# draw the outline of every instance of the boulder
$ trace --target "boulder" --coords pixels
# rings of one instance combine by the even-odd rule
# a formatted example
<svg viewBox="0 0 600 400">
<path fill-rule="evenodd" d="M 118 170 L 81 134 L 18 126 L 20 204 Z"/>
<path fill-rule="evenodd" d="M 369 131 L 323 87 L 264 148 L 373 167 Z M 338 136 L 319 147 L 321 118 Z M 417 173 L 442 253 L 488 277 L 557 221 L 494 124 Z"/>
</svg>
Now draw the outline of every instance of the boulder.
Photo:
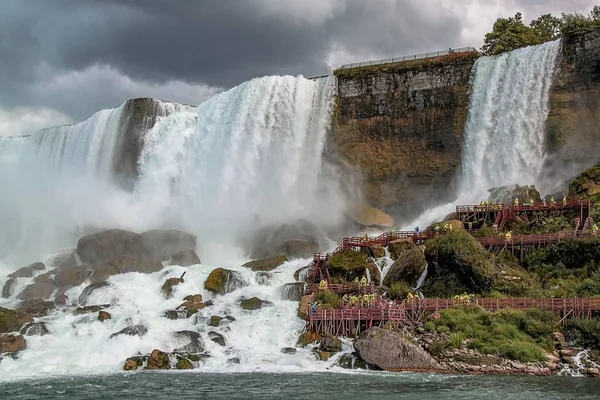
<svg viewBox="0 0 600 400">
<path fill-rule="evenodd" d="M 391 228 L 396 224 L 395 220 L 389 215 L 378 209 L 365 204 L 366 205 L 360 205 L 347 210 L 345 213 L 346 216 L 361 226 L 366 227 L 378 227 Z"/>
<path fill-rule="evenodd" d="M 17 307 L 17 311 L 36 317 L 46 316 L 50 310 L 55 309 L 55 304 L 51 301 L 45 301 L 39 298 L 34 298 L 36 299 L 25 300 Z"/>
<path fill-rule="evenodd" d="M 256 310 L 260 309 L 265 306 L 271 306 L 272 304 L 271 302 L 265 301 L 260 299 L 256 297 L 254 297 L 247 299 L 243 299 L 240 304 L 241 308 L 245 310 Z"/>
<path fill-rule="evenodd" d="M 342 350 L 342 344 L 340 339 L 339 338 L 327 335 L 322 338 L 320 344 L 319 348 L 321 351 L 333 353 L 338 352 Z"/>
<path fill-rule="evenodd" d="M 208 334 L 209 339 L 214 342 L 218 344 L 223 347 L 227 346 L 226 345 L 226 343 L 224 337 L 220 334 L 216 332 L 212 331 L 211 330 Z"/>
<path fill-rule="evenodd" d="M 24 290 L 19 294 L 18 298 L 22 300 L 41 299 L 46 299 L 51 297 L 53 293 L 58 289 L 53 283 L 38 282 L 33 284 L 26 286 Z"/>
<path fill-rule="evenodd" d="M 183 370 L 192 369 L 194 368 L 193 363 L 189 360 L 185 358 L 181 358 L 183 359 L 178 360 L 175 368 L 179 370 Z"/>
<path fill-rule="evenodd" d="M 149 274 L 155 272 L 160 271 L 163 267 L 162 263 L 157 260 L 143 258 L 144 254 L 136 256 L 126 255 L 111 260 L 106 264 L 97 268 L 93 276 L 94 282 L 105 281 L 110 276 L 121 273 L 136 272 Z"/>
<path fill-rule="evenodd" d="M 320 334 L 314 331 L 308 331 L 303 333 L 299 336 L 299 338 L 297 344 L 298 346 L 305 347 L 309 345 L 310 344 L 320 341 L 321 339 L 322 338 Z"/>
<path fill-rule="evenodd" d="M 209 274 L 205 283 L 205 289 L 216 294 L 224 295 L 244 286 L 245 284 L 240 273 L 222 268 L 217 268 Z"/>
<path fill-rule="evenodd" d="M 317 361 L 325 361 L 329 360 L 330 357 L 331 359 L 332 353 L 323 351 L 316 349 L 312 352 L 316 355 Z"/>
<path fill-rule="evenodd" d="M 73 266 L 61 267 L 53 271 L 54 275 L 54 283 L 57 287 L 62 288 L 70 286 L 77 286 L 81 284 L 91 276 L 94 272 L 89 265 L 85 264 L 79 266 Z"/>
<path fill-rule="evenodd" d="M 386 251 L 384 247 L 382 246 L 373 246 L 369 248 L 370 254 L 370 255 L 375 258 L 380 258 L 385 257 L 386 253 Z"/>
<path fill-rule="evenodd" d="M 206 307 L 206 304 L 202 302 L 202 297 L 199 293 L 195 295 L 189 295 L 184 298 L 185 301 L 176 309 L 179 311 L 186 311 L 186 318 L 188 318 L 202 309 Z"/>
<path fill-rule="evenodd" d="M 211 317 L 208 323 L 208 326 L 217 327 L 218 327 L 223 319 L 223 317 L 217 316 L 211 316 Z"/>
<path fill-rule="evenodd" d="M 36 271 L 40 271 L 46 269 L 45 265 L 41 262 L 35 262 L 35 263 L 28 265 L 30 266 L 23 267 L 8 275 L 9 278 L 28 278 L 33 277 L 33 276 Z"/>
<path fill-rule="evenodd" d="M 75 315 L 84 315 L 86 314 L 100 312 L 102 309 L 110 307 L 109 303 L 104 305 L 93 305 L 81 307 L 79 307 L 72 313 Z"/>
<path fill-rule="evenodd" d="M 379 286 L 381 283 L 381 273 L 379 268 L 374 262 L 370 261 L 367 265 L 367 268 L 369 272 L 370 280 L 374 285 Z"/>
<path fill-rule="evenodd" d="M 338 366 L 345 369 L 368 369 L 367 364 L 363 360 L 359 358 L 355 352 L 351 354 L 345 354 L 341 355 L 337 362 Z"/>
<path fill-rule="evenodd" d="M 168 354 L 159 350 L 154 349 L 148 358 L 146 369 L 151 370 L 163 370 L 171 368 L 170 359 Z"/>
<path fill-rule="evenodd" d="M 302 297 L 299 303 L 298 311 L 297 316 L 302 319 L 308 322 L 309 318 L 309 314 L 311 305 L 314 301 L 315 297 L 315 293 L 308 295 Z"/>
<path fill-rule="evenodd" d="M 189 250 L 194 250 L 196 247 L 196 236 L 179 230 L 172 229 L 168 230 L 153 230 L 140 234 L 141 245 L 146 258 L 159 261 L 165 261 L 170 259 L 177 254 Z"/>
<path fill-rule="evenodd" d="M 390 251 L 390 257 L 394 260 L 398 259 L 399 256 L 406 251 L 414 246 L 412 238 L 408 238 L 404 239 L 398 239 L 393 241 L 389 243 L 388 248 L 389 253 Z"/>
<path fill-rule="evenodd" d="M 569 185 L 569 197 L 577 197 L 585 199 L 589 199 L 595 202 L 598 201 L 600 192 L 600 162 L 576 177 Z"/>
<path fill-rule="evenodd" d="M 281 353 L 286 354 L 295 354 L 297 352 L 296 348 L 290 347 L 286 347 L 281 349 Z"/>
<path fill-rule="evenodd" d="M 294 222 L 280 225 L 275 225 L 262 228 L 254 234 L 249 242 L 249 248 L 250 258 L 255 259 L 260 259 L 275 256 L 281 254 L 286 254 L 284 247 L 285 243 L 289 241 L 298 240 L 309 242 L 319 243 L 324 240 L 326 235 L 318 227 L 306 220 L 299 220 Z M 292 244 L 287 246 L 294 246 Z"/>
<path fill-rule="evenodd" d="M 57 294 L 54 299 L 55 304 L 65 306 L 63 305 L 67 305 L 68 301 L 68 297 L 66 294 L 62 293 L 61 294 Z"/>
<path fill-rule="evenodd" d="M 368 258 L 367 254 L 353 250 L 346 250 L 333 254 L 328 263 L 332 277 L 349 282 L 353 281 L 357 277 L 360 279 L 365 273 L 368 263 Z"/>
<path fill-rule="evenodd" d="M 101 322 L 105 322 L 103 321 L 108 320 L 112 318 L 110 313 L 101 310 L 98 314 L 98 320 Z"/>
<path fill-rule="evenodd" d="M 11 278 L 6 281 L 3 287 L 2 291 L 1 296 L 6 299 L 10 297 L 14 294 L 14 290 L 17 282 L 15 278 Z"/>
<path fill-rule="evenodd" d="M 167 298 L 168 298 L 172 297 L 173 289 L 173 287 L 183 282 L 183 278 L 168 278 L 162 286 L 161 289 L 162 294 Z"/>
<path fill-rule="evenodd" d="M 140 365 L 138 365 L 138 362 L 137 357 L 135 358 L 131 358 L 127 359 L 125 363 L 123 368 L 125 371 L 136 370 Z"/>
<path fill-rule="evenodd" d="M 141 325 L 134 325 L 125 328 L 118 332 L 111 335 L 110 337 L 111 339 L 117 336 L 121 335 L 138 336 L 142 337 L 143 336 L 147 333 L 147 329 L 145 326 Z"/>
<path fill-rule="evenodd" d="M 185 338 L 189 340 L 189 343 L 185 345 L 174 350 L 175 352 L 182 353 L 203 353 L 205 350 L 205 345 L 199 333 L 198 332 L 185 330 L 186 331 L 178 331 L 174 333 L 174 336 L 178 338 Z"/>
<path fill-rule="evenodd" d="M 488 197 L 487 201 L 505 204 L 513 204 L 515 197 L 519 199 L 520 204 L 530 204 L 531 201 L 538 202 L 542 200 L 539 192 L 533 185 L 529 186 L 509 185 L 490 189 L 487 191 L 491 194 Z"/>
<path fill-rule="evenodd" d="M 105 265 L 109 262 L 125 255 L 133 255 L 138 256 L 142 254 L 141 240 L 139 234 L 121 229 L 114 229 L 99 232 L 85 236 L 79 239 L 76 250 L 79 257 L 82 262 L 89 262 L 94 269 Z"/>
<path fill-rule="evenodd" d="M 301 282 L 305 282 L 306 281 L 308 276 L 311 272 L 311 268 L 308 266 L 299 269 L 294 272 L 294 279 L 297 281 Z"/>
<path fill-rule="evenodd" d="M 27 323 L 33 322 L 33 318 L 29 315 L 25 313 L 18 311 L 13 310 L 0 307 L 0 333 L 7 333 L 19 331 L 22 326 Z"/>
<path fill-rule="evenodd" d="M 405 370 L 410 371 L 443 371 L 445 370 L 431 355 L 399 333 L 390 331 L 376 327 L 372 327 L 359 335 L 354 342 L 354 347 L 360 358 L 370 365 L 382 370 L 401 371 Z"/>
<path fill-rule="evenodd" d="M 281 289 L 282 298 L 285 300 L 300 301 L 304 295 L 305 289 L 305 283 L 301 282 L 297 282 L 295 283 L 288 283 L 283 285 Z"/>
<path fill-rule="evenodd" d="M 45 323 L 41 322 L 33 322 L 25 324 L 20 330 L 19 333 L 26 336 L 43 336 L 49 333 Z"/>
<path fill-rule="evenodd" d="M 26 341 L 22 335 L 4 334 L 6 335 L 0 335 L 0 353 L 15 353 L 25 349 L 26 347 Z"/>
<path fill-rule="evenodd" d="M 240 359 L 236 357 L 234 358 L 228 359 L 227 362 L 230 366 L 231 365 L 240 364 Z"/>
<path fill-rule="evenodd" d="M 84 289 L 79 297 L 78 302 L 79 304 L 84 305 L 86 304 L 89 297 L 95 290 L 105 287 L 109 286 L 109 283 L 105 281 L 99 281 L 101 282 L 97 282 L 93 283 L 86 287 Z"/>
<path fill-rule="evenodd" d="M 271 271 L 275 269 L 287 261 L 289 261 L 285 255 L 280 255 L 257 260 L 251 261 L 242 265 L 243 267 L 248 268 L 256 272 L 266 272 Z"/>
<path fill-rule="evenodd" d="M 414 286 L 425 269 L 427 265 L 424 252 L 421 247 L 414 247 L 402 253 L 394 262 L 386 274 L 383 284 L 389 287 L 395 282 L 404 281 Z"/>
<path fill-rule="evenodd" d="M 319 246 L 316 241 L 310 240 L 291 239 L 283 242 L 282 249 L 284 253 L 288 259 L 307 259 L 312 258 L 314 253 L 319 253 Z"/>
<path fill-rule="evenodd" d="M 187 250 L 181 251 L 172 256 L 169 261 L 168 265 L 176 265 L 184 267 L 188 267 L 194 265 L 201 264 L 201 260 L 195 251 L 191 249 Z"/>
</svg>

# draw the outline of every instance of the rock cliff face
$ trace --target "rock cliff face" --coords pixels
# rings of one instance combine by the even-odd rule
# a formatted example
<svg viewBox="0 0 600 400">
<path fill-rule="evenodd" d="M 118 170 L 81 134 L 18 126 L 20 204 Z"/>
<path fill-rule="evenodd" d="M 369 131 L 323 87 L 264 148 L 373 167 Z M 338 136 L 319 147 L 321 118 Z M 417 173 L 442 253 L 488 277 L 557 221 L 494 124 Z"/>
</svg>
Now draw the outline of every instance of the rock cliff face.
<svg viewBox="0 0 600 400">
<path fill-rule="evenodd" d="M 361 169 L 365 184 L 365 195 L 368 203 L 389 213 L 400 220 L 414 216 L 435 202 L 439 203 L 445 193 L 449 201 L 453 196 L 453 179 L 461 164 L 463 133 L 469 106 L 469 81 L 473 65 L 477 57 L 477 53 L 459 53 L 427 60 L 416 60 L 408 62 L 336 71 L 338 82 L 336 104 L 330 148 L 334 157 Z"/>
<path fill-rule="evenodd" d="M 600 83 L 600 30 L 581 35 L 564 39 L 555 84 L 550 96 L 550 110 L 547 122 L 547 141 L 550 154 L 546 173 L 557 181 L 563 181 L 571 178 L 598 161 L 598 156 L 600 149 Z"/>
</svg>

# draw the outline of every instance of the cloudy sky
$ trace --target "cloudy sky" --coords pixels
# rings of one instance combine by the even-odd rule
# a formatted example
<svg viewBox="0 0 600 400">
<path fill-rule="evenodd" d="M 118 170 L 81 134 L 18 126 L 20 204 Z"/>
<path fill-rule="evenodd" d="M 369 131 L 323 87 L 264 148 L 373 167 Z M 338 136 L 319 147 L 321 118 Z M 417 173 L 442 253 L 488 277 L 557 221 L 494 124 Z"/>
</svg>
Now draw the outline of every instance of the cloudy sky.
<svg viewBox="0 0 600 400">
<path fill-rule="evenodd" d="M 257 76 L 283 74 L 312 76 L 328 73 L 331 68 L 345 63 L 466 46 L 479 47 L 496 18 L 522 12 L 527 22 L 542 14 L 578 11 L 588 13 L 595 0 L 0 0 L 0 135 L 25 134 L 43 127 L 83 120 L 99 109 L 116 107 L 127 99 L 137 97 L 154 97 L 196 105 L 215 93 Z"/>
</svg>

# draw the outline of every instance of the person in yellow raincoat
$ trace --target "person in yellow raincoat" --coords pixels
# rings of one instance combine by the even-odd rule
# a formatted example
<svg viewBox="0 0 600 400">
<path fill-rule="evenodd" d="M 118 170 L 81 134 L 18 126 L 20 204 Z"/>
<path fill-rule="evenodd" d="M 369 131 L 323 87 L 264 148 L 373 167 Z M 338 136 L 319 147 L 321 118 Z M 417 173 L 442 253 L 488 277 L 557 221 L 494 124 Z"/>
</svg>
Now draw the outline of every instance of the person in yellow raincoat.
<svg viewBox="0 0 600 400">
<path fill-rule="evenodd" d="M 594 223 L 591 228 L 592 232 L 593 235 L 596 236 L 598 231 L 598 227 L 596 223 Z"/>
<path fill-rule="evenodd" d="M 512 234 L 511 231 L 507 231 L 505 235 L 505 239 L 507 242 L 511 242 L 512 238 Z"/>
</svg>

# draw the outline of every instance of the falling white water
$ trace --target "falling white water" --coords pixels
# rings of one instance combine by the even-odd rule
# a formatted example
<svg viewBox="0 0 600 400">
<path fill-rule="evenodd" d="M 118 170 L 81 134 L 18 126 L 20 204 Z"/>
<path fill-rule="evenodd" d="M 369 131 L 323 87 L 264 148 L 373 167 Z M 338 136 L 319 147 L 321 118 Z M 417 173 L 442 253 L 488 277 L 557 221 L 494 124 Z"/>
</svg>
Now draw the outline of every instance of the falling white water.
<svg viewBox="0 0 600 400">
<path fill-rule="evenodd" d="M 463 152 L 462 171 L 459 194 L 455 201 L 428 210 L 406 226 L 426 226 L 437 220 L 441 219 L 453 211 L 456 204 L 477 204 L 488 197 L 487 190 L 496 187 L 517 184 L 536 184 L 544 162 L 545 152 L 545 133 L 544 126 L 549 110 L 549 97 L 555 73 L 556 61 L 560 46 L 560 40 L 528 47 L 493 57 L 481 57 L 475 62 L 471 84 L 471 97 L 468 117 L 465 130 L 465 144 Z"/>
</svg>

